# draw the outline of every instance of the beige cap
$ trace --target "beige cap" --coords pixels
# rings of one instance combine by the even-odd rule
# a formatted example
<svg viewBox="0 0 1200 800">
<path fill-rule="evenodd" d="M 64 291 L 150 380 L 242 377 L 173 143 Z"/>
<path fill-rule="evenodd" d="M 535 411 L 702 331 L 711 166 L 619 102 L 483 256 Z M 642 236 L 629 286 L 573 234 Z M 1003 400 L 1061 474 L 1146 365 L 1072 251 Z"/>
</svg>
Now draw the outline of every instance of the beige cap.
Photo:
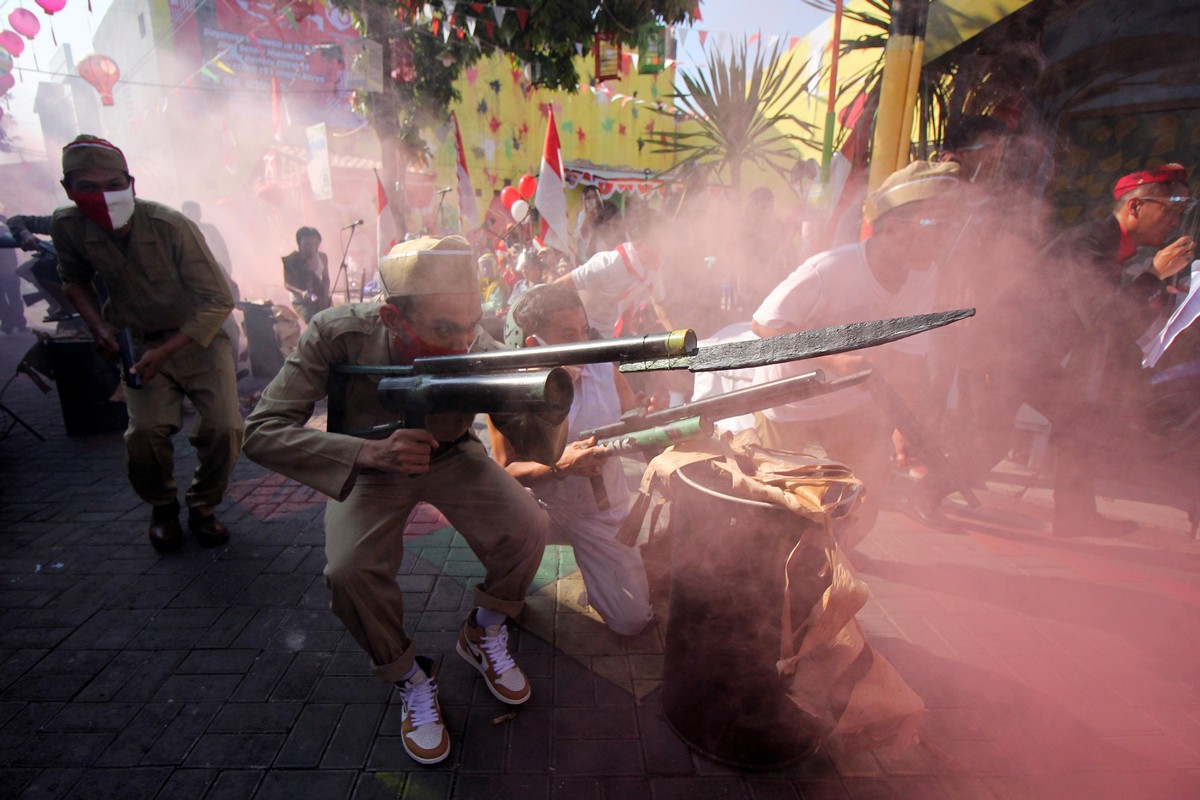
<svg viewBox="0 0 1200 800">
<path fill-rule="evenodd" d="M 127 162 L 121 150 L 106 140 L 87 134 L 81 134 L 62 148 L 62 165 L 64 177 L 74 170 L 100 168 L 115 169 L 128 174 Z"/>
<path fill-rule="evenodd" d="M 959 164 L 951 162 L 914 161 L 903 168 L 891 174 L 870 197 L 866 208 L 868 220 L 876 220 L 888 212 L 907 204 L 946 195 L 957 190 L 959 186 Z"/>
<path fill-rule="evenodd" d="M 477 269 L 471 247 L 465 238 L 456 235 L 439 239 L 435 237 L 421 237 L 395 245 L 380 261 L 379 271 L 384 297 L 393 297 L 451 293 L 479 293 Z"/>
</svg>

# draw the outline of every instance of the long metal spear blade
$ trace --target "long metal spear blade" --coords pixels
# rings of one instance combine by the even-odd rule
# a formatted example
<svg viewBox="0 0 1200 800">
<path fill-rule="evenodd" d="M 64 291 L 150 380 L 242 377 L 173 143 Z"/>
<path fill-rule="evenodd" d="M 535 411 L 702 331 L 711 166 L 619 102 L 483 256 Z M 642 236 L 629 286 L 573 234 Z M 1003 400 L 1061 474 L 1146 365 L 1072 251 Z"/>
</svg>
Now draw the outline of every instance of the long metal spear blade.
<svg viewBox="0 0 1200 800">
<path fill-rule="evenodd" d="M 974 315 L 974 308 L 855 323 L 752 340 L 701 346 L 693 356 L 659 359 L 620 365 L 621 372 L 685 369 L 695 372 L 748 368 L 841 353 L 884 344 L 956 322 Z"/>
</svg>

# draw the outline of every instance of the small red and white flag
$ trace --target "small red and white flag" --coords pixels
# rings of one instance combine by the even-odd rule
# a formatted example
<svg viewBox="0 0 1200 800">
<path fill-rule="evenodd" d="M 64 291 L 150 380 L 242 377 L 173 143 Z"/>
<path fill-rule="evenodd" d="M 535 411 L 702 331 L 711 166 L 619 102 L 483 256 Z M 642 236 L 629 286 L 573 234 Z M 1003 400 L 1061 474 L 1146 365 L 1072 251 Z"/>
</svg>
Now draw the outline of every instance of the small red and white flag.
<svg viewBox="0 0 1200 800">
<path fill-rule="evenodd" d="M 289 111 L 281 90 L 277 76 L 272 74 L 272 126 L 274 139 L 278 142 L 284 141 L 286 130 L 292 125 Z"/>
<path fill-rule="evenodd" d="M 377 247 L 380 257 L 386 255 L 397 242 L 395 225 L 387 193 L 377 171 Z"/>
<path fill-rule="evenodd" d="M 572 253 L 569 242 L 567 207 L 561 150 L 553 108 L 549 110 L 547 131 L 534 202 L 541 218 L 539 238 L 548 246 L 564 253 Z"/>
<path fill-rule="evenodd" d="M 473 188 L 468 171 L 462 139 L 456 115 L 452 113 L 456 143 L 457 179 L 457 189 L 459 197 L 459 205 L 461 225 L 463 232 L 473 231 L 480 227 L 479 213 Z"/>
</svg>

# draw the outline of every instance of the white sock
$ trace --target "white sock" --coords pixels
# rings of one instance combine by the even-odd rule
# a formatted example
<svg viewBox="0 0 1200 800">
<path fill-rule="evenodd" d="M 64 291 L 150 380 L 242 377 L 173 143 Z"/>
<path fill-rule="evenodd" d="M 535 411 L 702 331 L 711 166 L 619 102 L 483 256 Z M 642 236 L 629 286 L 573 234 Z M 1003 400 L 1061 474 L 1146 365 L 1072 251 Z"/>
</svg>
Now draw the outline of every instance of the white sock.
<svg viewBox="0 0 1200 800">
<path fill-rule="evenodd" d="M 420 671 L 421 671 L 419 666 L 414 660 L 414 662 L 411 668 L 400 680 L 395 683 L 399 684 L 403 684 L 414 676 Z"/>
<path fill-rule="evenodd" d="M 502 613 L 478 607 L 475 610 L 475 617 L 476 621 L 480 626 L 485 628 L 505 623 L 506 616 Z"/>
</svg>

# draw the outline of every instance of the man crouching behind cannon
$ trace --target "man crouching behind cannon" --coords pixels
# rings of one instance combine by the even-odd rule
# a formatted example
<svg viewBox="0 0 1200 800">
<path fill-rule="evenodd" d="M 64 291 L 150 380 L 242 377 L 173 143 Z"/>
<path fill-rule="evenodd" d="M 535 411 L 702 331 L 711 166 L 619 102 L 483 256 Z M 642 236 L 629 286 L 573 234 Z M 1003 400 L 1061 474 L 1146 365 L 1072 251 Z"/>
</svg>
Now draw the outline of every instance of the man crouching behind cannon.
<svg viewBox="0 0 1200 800">
<path fill-rule="evenodd" d="M 486 578 L 475 587 L 475 606 L 460 630 L 456 651 L 484 676 L 489 691 L 504 704 L 516 705 L 528 701 L 531 686 L 508 652 L 506 620 L 517 616 L 542 557 L 548 521 L 533 496 L 491 459 L 471 430 L 474 413 L 429 413 L 421 427 L 399 429 L 377 440 L 304 427 L 318 401 L 329 393 L 332 419 L 335 402 L 344 410 L 344 430 L 364 429 L 396 420 L 380 403 L 377 374 L 351 374 L 330 390 L 335 365 L 403 365 L 418 358 L 499 348 L 486 334 L 477 334 L 481 308 L 475 260 L 466 239 L 455 236 L 439 239 L 426 237 L 396 245 L 380 263 L 379 276 L 386 300 L 381 304 L 342 305 L 317 313 L 248 420 L 245 453 L 255 461 L 330 496 L 325 515 L 327 579 L 332 595 L 331 608 L 370 657 L 379 679 L 396 684 L 403 697 L 402 724 L 404 749 L 419 763 L 438 763 L 449 754 L 449 736 L 439 709 L 433 661 L 415 654 L 415 645 L 403 627 L 403 595 L 395 577 L 402 563 L 404 523 L 421 500 L 437 507 L 465 539 L 486 568 Z M 564 414 L 542 413 L 528 416 L 520 431 L 543 442 L 540 450 L 555 459 L 565 441 Z"/>
</svg>

